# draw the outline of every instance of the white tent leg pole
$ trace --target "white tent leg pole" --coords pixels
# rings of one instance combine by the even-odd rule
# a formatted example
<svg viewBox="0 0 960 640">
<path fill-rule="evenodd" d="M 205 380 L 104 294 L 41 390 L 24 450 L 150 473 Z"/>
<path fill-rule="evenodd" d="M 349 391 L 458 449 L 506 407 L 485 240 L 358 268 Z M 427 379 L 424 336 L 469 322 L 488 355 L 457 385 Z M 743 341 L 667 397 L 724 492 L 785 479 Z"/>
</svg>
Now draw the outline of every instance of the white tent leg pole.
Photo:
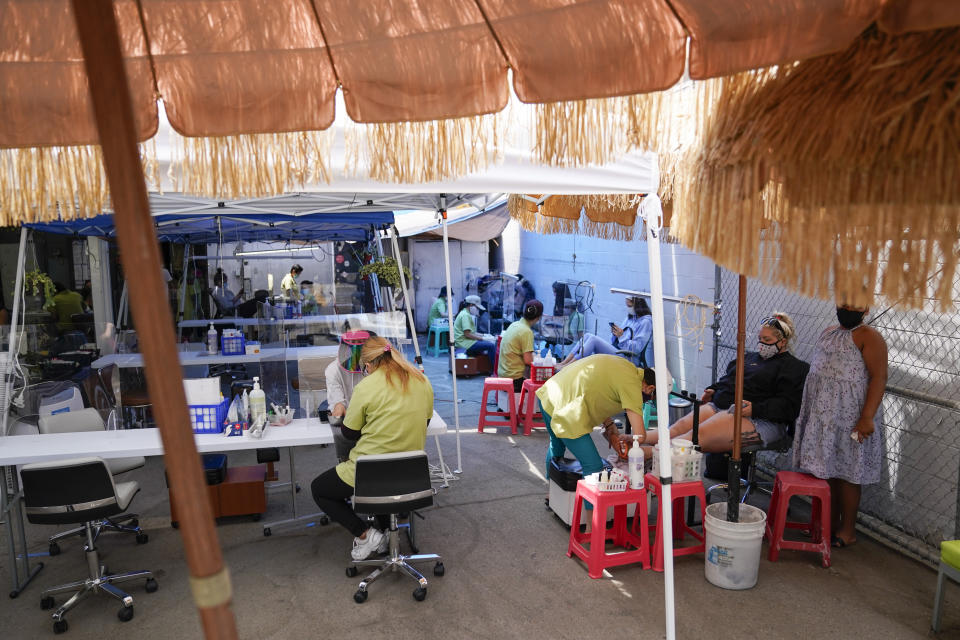
<svg viewBox="0 0 960 640">
<path fill-rule="evenodd" d="M 653 328 L 654 357 L 656 364 L 656 395 L 658 442 L 661 443 L 659 464 L 662 492 L 659 508 L 662 512 L 659 522 L 663 530 L 664 583 L 665 595 L 665 627 L 667 640 L 675 640 L 675 619 L 672 518 L 672 490 L 671 483 L 672 467 L 669 428 L 669 394 L 672 384 L 667 378 L 662 280 L 660 250 L 660 240 L 662 212 L 659 199 L 654 193 L 645 198 L 638 213 L 646 219 L 648 258 L 650 279 Z"/>
<path fill-rule="evenodd" d="M 127 282 L 125 279 L 119 303 L 118 318 L 117 329 L 119 330 L 123 328 L 126 320 L 128 305 L 128 291 Z"/>
<path fill-rule="evenodd" d="M 7 425 L 12 389 L 12 376 L 14 359 L 20 347 L 17 332 L 24 277 L 26 242 L 28 230 L 25 226 L 21 228 L 17 267 L 13 297 L 12 310 L 8 343 L 7 359 L 0 362 L 0 383 L 4 384 L 0 394 L 0 435 L 4 437 L 7 433 Z"/>
<path fill-rule="evenodd" d="M 183 265 L 181 275 L 179 306 L 177 315 L 178 319 L 177 328 L 177 340 L 179 343 L 182 339 L 182 328 L 180 324 L 184 319 L 184 311 L 186 292 L 187 271 L 190 247 L 189 244 L 184 247 L 184 254 Z"/>
<path fill-rule="evenodd" d="M 456 435 L 457 463 L 454 473 L 462 473 L 462 458 L 460 438 L 460 429 L 459 406 L 457 387 L 457 379 L 455 366 L 454 325 L 454 317 L 452 303 L 452 289 L 449 252 L 449 244 L 447 222 L 446 199 L 444 195 L 441 200 L 441 208 L 440 212 L 443 234 L 445 277 L 447 296 L 447 310 L 449 329 L 448 340 L 450 367 L 452 379 L 452 387 Z"/>
<path fill-rule="evenodd" d="M 402 294 L 406 311 L 406 315 L 410 330 L 415 354 L 415 360 L 421 371 L 424 370 L 422 357 L 419 347 L 410 300 L 408 293 L 407 284 L 400 258 L 399 244 L 397 238 L 396 228 L 392 225 L 389 230 L 393 253 L 397 263 L 401 285 Z"/>
<path fill-rule="evenodd" d="M 17 471 L 14 466 L 0 468 L 3 485 L 0 489 L 0 512 L 7 524 L 7 530 L 10 574 L 12 583 L 11 598 L 15 596 L 24 589 L 43 567 L 42 563 L 35 564 L 32 569 L 26 540 Z M 0 411 L 3 415 L 0 419 L 0 436 L 6 436 L 12 388 L 12 378 L 14 358 L 19 349 L 17 331 L 22 293 L 26 253 L 27 227 L 21 229 L 7 357 L 0 365 L 0 383 L 3 387 L 0 391 Z M 23 574 L 19 573 L 22 559 Z"/>
</svg>

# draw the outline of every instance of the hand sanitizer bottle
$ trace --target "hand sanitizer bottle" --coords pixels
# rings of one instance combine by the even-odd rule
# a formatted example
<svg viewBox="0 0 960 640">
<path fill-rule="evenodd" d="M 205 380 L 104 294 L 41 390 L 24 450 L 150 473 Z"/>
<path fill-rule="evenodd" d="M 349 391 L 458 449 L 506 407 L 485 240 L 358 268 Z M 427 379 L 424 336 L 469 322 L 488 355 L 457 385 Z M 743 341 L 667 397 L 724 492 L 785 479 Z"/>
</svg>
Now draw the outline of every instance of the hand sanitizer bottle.
<svg viewBox="0 0 960 640">
<path fill-rule="evenodd" d="M 640 445 L 639 435 L 634 434 L 632 445 L 629 450 L 628 455 L 629 484 L 631 489 L 642 489 L 644 486 L 644 458 L 643 451 Z"/>
<path fill-rule="evenodd" d="M 207 350 L 209 354 L 216 355 L 218 351 L 218 333 L 211 322 L 207 334 Z"/>
<path fill-rule="evenodd" d="M 266 411 L 265 394 L 260 386 L 258 377 L 253 377 L 254 383 L 253 389 L 249 395 L 251 422 L 256 422 L 259 417 L 266 417 Z"/>
</svg>

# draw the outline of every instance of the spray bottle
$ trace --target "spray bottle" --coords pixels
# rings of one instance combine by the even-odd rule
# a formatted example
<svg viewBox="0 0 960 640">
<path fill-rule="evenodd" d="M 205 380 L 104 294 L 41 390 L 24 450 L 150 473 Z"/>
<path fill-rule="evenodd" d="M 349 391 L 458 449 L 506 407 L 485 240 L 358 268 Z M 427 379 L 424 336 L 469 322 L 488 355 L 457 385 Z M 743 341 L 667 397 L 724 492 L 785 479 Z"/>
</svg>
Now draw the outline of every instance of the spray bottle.
<svg viewBox="0 0 960 640">
<path fill-rule="evenodd" d="M 629 484 L 631 489 L 642 489 L 644 486 L 644 456 L 639 440 L 639 435 L 635 434 L 633 437 L 633 442 L 628 454 L 628 462 Z"/>
<path fill-rule="evenodd" d="M 249 395 L 250 411 L 251 423 L 255 423 L 259 417 L 266 418 L 266 409 L 265 394 L 259 384 L 259 377 L 253 377 L 254 382 L 253 389 Z"/>
<path fill-rule="evenodd" d="M 208 332 L 207 333 L 207 350 L 209 354 L 216 355 L 218 351 L 218 336 L 217 331 L 214 327 L 213 323 L 210 323 Z"/>
</svg>

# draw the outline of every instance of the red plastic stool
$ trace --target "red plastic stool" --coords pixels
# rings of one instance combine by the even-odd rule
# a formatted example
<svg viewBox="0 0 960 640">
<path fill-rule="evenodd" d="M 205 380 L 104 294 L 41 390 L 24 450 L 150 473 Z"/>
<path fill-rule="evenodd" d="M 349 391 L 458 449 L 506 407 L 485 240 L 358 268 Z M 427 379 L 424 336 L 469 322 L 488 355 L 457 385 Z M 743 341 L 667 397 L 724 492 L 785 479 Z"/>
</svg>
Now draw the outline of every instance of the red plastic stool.
<svg viewBox="0 0 960 640">
<path fill-rule="evenodd" d="M 601 578 L 603 570 L 609 567 L 639 562 L 644 569 L 650 568 L 648 517 L 646 503 L 646 491 L 629 489 L 622 491 L 599 491 L 596 485 L 581 480 L 577 484 L 567 556 L 575 555 L 587 564 L 589 576 L 594 579 Z M 580 533 L 581 510 L 584 500 L 592 504 L 591 532 Z M 607 539 L 622 548 L 633 547 L 625 551 L 606 554 L 605 545 Z M 628 504 L 636 504 L 632 527 L 627 527 L 627 508 Z M 607 529 L 607 512 L 609 507 L 614 507 L 613 527 Z M 640 535 L 635 534 L 639 523 Z"/>
<path fill-rule="evenodd" d="M 706 499 L 702 481 L 671 483 L 672 490 L 673 538 L 682 540 L 687 533 L 699 542 L 695 545 L 682 547 L 673 547 L 673 557 L 684 556 L 705 551 L 704 534 L 693 529 L 686 522 L 684 516 L 684 506 L 686 498 L 695 498 L 699 500 L 701 511 L 701 523 L 705 518 Z M 654 571 L 662 572 L 664 563 L 663 550 L 663 531 L 660 525 L 663 511 L 662 490 L 659 478 L 651 473 L 647 473 L 644 478 L 645 487 L 647 491 L 651 491 L 657 496 L 657 515 L 656 524 L 650 526 L 655 530 L 655 540 L 652 559 Z"/>
<path fill-rule="evenodd" d="M 518 421 L 516 400 L 513 385 L 513 380 L 508 378 L 489 377 L 484 380 L 481 403 L 481 408 L 478 423 L 478 432 L 483 433 L 484 427 L 504 427 L 509 426 L 513 435 L 517 434 Z M 508 394 L 510 405 L 510 411 L 488 410 L 487 405 L 489 394 L 503 392 Z M 507 420 L 493 420 L 492 418 L 507 418 Z"/>
<path fill-rule="evenodd" d="M 780 471 L 776 476 L 768 513 L 765 536 L 769 544 L 768 560 L 775 563 L 781 549 L 787 549 L 816 552 L 821 554 L 823 567 L 831 567 L 831 496 L 828 482 L 808 474 Z M 812 509 L 810 522 L 806 523 L 786 521 L 791 496 L 810 496 L 812 500 Z M 783 535 L 786 528 L 793 529 L 805 529 L 811 532 L 811 542 L 784 540 Z"/>
<path fill-rule="evenodd" d="M 518 415 L 522 417 L 523 429 L 523 435 L 529 436 L 533 428 L 547 428 L 541 413 L 536 411 L 536 402 L 537 404 L 536 391 L 545 383 L 536 381 L 529 379 L 525 379 L 522 385 L 518 407 Z"/>
</svg>

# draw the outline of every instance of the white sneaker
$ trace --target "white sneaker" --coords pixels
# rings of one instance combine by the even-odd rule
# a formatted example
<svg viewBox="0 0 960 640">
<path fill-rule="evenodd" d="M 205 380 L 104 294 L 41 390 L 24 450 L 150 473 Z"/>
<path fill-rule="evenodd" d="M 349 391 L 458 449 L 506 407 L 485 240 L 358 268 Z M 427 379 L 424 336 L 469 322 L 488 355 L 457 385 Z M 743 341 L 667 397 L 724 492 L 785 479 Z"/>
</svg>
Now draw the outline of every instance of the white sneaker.
<svg viewBox="0 0 960 640">
<path fill-rule="evenodd" d="M 390 536 L 388 532 L 384 532 L 382 540 L 379 545 L 377 549 L 377 553 L 381 555 L 386 554 L 389 550 L 390 540 Z"/>
<path fill-rule="evenodd" d="M 385 537 L 384 533 L 372 527 L 367 530 L 365 539 L 358 538 L 354 538 L 351 555 L 354 560 L 364 560 L 370 557 L 378 548 Z"/>
</svg>

